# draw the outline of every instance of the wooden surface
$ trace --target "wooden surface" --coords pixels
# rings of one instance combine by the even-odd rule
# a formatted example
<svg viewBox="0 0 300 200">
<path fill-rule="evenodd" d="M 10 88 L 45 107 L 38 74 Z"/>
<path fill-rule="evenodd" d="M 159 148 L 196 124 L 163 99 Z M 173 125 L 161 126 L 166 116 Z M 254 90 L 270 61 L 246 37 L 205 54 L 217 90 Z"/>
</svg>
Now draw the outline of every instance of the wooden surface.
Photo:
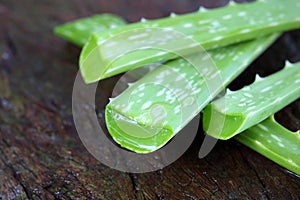
<svg viewBox="0 0 300 200">
<path fill-rule="evenodd" d="M 54 36 L 52 32 L 54 26 L 70 20 L 98 13 L 109 12 L 119 14 L 132 23 L 142 17 L 155 18 L 167 16 L 171 12 L 185 13 L 197 10 L 199 5 L 210 7 L 225 5 L 227 1 L 208 1 L 134 0 L 88 0 L 84 1 L 78 0 L 63 1 L 59 0 L 0 0 L 0 192 L 0 199 L 192 199 L 300 199 L 300 178 L 294 175 L 267 159 L 233 140 L 218 143 L 211 153 L 203 159 L 199 159 L 197 155 L 203 138 L 203 132 L 199 132 L 197 139 L 186 153 L 177 161 L 160 171 L 143 174 L 129 174 L 113 170 L 103 165 L 91 156 L 81 143 L 74 126 L 71 109 L 71 95 L 73 83 L 77 70 L 77 63 L 80 49 Z M 238 79 L 230 87 L 235 89 L 253 81 L 255 73 L 267 75 L 281 68 L 286 58 L 293 62 L 300 61 L 300 31 L 294 31 L 285 34 Z M 300 128 L 300 100 L 278 114 L 277 118 L 288 127 L 295 130 Z M 99 91 L 103 96 L 108 97 L 116 79 L 109 79 L 102 82 Z M 102 116 L 104 104 L 99 106 L 99 120 L 103 122 Z"/>
</svg>

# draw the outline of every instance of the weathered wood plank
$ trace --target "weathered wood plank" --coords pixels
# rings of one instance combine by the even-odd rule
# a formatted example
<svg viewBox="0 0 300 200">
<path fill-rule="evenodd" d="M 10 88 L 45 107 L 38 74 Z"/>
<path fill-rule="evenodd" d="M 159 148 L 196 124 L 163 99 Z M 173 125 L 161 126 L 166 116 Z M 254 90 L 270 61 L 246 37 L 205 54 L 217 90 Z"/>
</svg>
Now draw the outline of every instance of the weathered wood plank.
<svg viewBox="0 0 300 200">
<path fill-rule="evenodd" d="M 81 1 L 77 0 L 64 1 L 52 0 L 47 1 L 25 0 L 21 2 L 16 0 L 1 0 L 0 5 L 0 149 L 0 199 L 191 199 L 206 199 L 210 198 L 221 199 L 299 199 L 300 179 L 274 163 L 234 141 L 219 142 L 215 149 L 204 159 L 198 159 L 197 155 L 202 139 L 201 131 L 197 140 L 181 158 L 161 171 L 143 174 L 129 174 L 116 171 L 101 164 L 88 153 L 78 137 L 73 123 L 71 109 L 71 95 L 73 83 L 77 70 L 77 62 L 80 50 L 53 35 L 52 30 L 55 25 L 84 16 L 104 12 L 110 12 L 118 14 L 130 21 L 137 21 L 140 17 L 155 18 L 166 16 L 172 11 L 182 13 L 196 10 L 201 3 L 209 7 L 223 5 L 225 1 L 217 1 L 212 6 L 211 1 L 159 1 L 112 0 L 110 1 L 94 0 Z M 230 86 L 235 89 L 246 83 L 250 83 L 254 78 L 255 73 L 266 75 L 282 67 L 285 59 L 300 61 L 300 30 L 286 34 L 262 56 L 237 80 Z M 294 130 L 300 128 L 300 102 L 298 101 L 277 115 L 282 123 Z M 104 97 L 108 97 L 116 79 L 109 79 L 102 82 L 98 92 Z M 99 112 L 103 112 L 104 104 L 98 107 Z M 271 68 L 261 68 L 261 66 L 274 66 Z M 103 123 L 103 118 L 98 119 Z"/>
</svg>

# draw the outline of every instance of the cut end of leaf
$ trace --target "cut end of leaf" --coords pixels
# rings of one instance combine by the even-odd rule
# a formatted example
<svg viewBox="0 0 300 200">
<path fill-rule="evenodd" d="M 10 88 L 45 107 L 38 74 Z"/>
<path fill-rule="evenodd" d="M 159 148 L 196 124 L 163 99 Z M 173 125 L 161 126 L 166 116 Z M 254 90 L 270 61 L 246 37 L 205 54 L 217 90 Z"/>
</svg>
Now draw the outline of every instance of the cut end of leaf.
<svg viewBox="0 0 300 200">
<path fill-rule="evenodd" d="M 214 105 L 210 104 L 205 108 L 203 118 L 203 128 L 206 133 L 211 136 L 218 139 L 226 140 L 232 137 L 240 132 L 240 128 L 241 128 L 245 120 L 243 116 L 237 115 L 225 115 L 221 112 L 218 112 L 218 109 L 214 108 Z"/>
<path fill-rule="evenodd" d="M 103 75 L 108 65 L 108 61 L 107 61 L 102 57 L 101 50 L 101 46 L 92 45 L 97 43 L 95 42 L 97 39 L 93 34 L 89 39 L 89 41 L 95 41 L 93 42 L 88 42 L 83 48 L 82 52 L 80 56 L 79 65 L 81 73 L 85 82 L 88 83 L 92 83 L 104 78 Z"/>
<path fill-rule="evenodd" d="M 55 26 L 54 32 L 56 35 L 70 42 L 82 47 L 88 40 L 89 36 L 93 33 L 104 31 L 108 29 L 112 29 L 118 27 L 119 27 L 125 24 L 125 22 L 122 18 L 115 15 L 109 14 L 103 14 L 99 15 L 95 15 L 90 17 L 80 19 L 63 24 L 56 27 Z"/>
<path fill-rule="evenodd" d="M 140 124 L 137 122 L 131 119 L 126 116 L 124 116 L 116 111 L 108 104 L 106 108 L 105 114 L 106 124 L 109 132 L 113 139 L 121 146 L 137 153 L 149 153 L 159 149 L 163 146 L 173 137 L 174 133 L 172 130 L 166 127 L 149 127 L 145 125 Z"/>
<path fill-rule="evenodd" d="M 232 137 L 241 132 L 259 123 L 271 115 L 275 113 L 296 99 L 300 97 L 300 76 L 299 69 L 300 63 L 293 64 L 265 78 L 260 78 L 257 74 L 255 82 L 231 94 L 227 94 L 223 97 L 212 102 L 208 108 L 204 110 L 204 127 L 208 134 L 221 139 Z"/>
</svg>

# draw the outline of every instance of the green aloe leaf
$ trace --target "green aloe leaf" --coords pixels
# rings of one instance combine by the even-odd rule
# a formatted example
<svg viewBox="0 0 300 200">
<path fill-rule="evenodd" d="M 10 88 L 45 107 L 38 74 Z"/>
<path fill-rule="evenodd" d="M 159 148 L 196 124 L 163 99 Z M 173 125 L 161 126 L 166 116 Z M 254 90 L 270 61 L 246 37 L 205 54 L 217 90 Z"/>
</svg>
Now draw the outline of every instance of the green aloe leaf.
<svg viewBox="0 0 300 200">
<path fill-rule="evenodd" d="M 182 15 L 171 15 L 170 17 L 156 20 L 146 20 L 110 30 L 93 34 L 87 43 L 84 47 L 80 57 L 80 69 L 84 79 L 88 84 L 144 65 L 163 60 L 169 60 L 178 56 L 170 52 L 151 48 L 152 45 L 167 47 L 173 46 L 174 49 L 187 53 L 191 53 L 194 51 L 193 47 L 177 43 L 182 38 L 172 37 L 170 34 L 173 30 L 187 36 L 200 44 L 207 50 L 247 40 L 254 39 L 258 37 L 276 32 L 280 32 L 288 30 L 295 29 L 300 27 L 300 19 L 299 14 L 300 4 L 298 0 L 290 0 L 283 2 L 280 0 L 262 0 L 238 5 L 231 3 L 226 7 L 208 10 L 201 10 L 198 12 Z M 143 50 L 127 52 L 129 46 L 134 46 L 136 49 L 143 48 Z M 157 30 L 157 34 L 152 34 L 154 29 Z M 122 54 L 127 51 L 126 55 Z"/>
<path fill-rule="evenodd" d="M 300 149 L 300 132 L 293 132 L 287 129 L 275 121 L 274 117 L 272 116 L 262 122 L 248 129 L 234 137 L 238 141 L 256 151 L 280 165 L 297 174 L 300 175 L 300 159 L 299 155 Z"/>
<path fill-rule="evenodd" d="M 219 139 L 228 139 L 262 121 L 295 100 L 300 97 L 300 63 L 294 64 L 287 62 L 285 68 L 265 78 L 257 77 L 254 83 L 239 90 L 234 92 L 230 92 L 223 97 L 215 101 L 214 101 L 205 108 L 203 118 L 203 126 L 205 131 L 210 135 Z M 220 120 L 226 119 L 222 124 Z M 227 105 L 225 107 L 223 102 Z"/>
<path fill-rule="evenodd" d="M 121 94 L 110 101 L 106 108 L 106 125 L 113 139 L 123 147 L 139 153 L 146 153 L 154 151 L 163 146 L 202 110 L 219 92 L 235 78 L 256 58 L 278 37 L 278 33 L 267 37 L 260 38 L 256 40 L 213 50 L 207 53 L 212 59 L 215 64 L 219 74 L 223 78 L 221 84 L 217 83 L 213 89 L 208 87 L 206 81 L 202 75 L 213 78 L 216 74 L 206 67 L 204 61 L 200 62 L 202 73 L 199 73 L 195 67 L 184 59 L 177 59 L 155 69 L 133 84 Z"/>
<path fill-rule="evenodd" d="M 54 32 L 57 35 L 79 46 L 83 46 L 88 40 L 91 34 L 109 29 L 112 29 L 126 24 L 124 20 L 121 18 L 115 15 L 109 14 L 102 14 L 100 15 L 95 15 L 91 17 L 81 19 L 77 20 L 55 27 Z"/>
</svg>

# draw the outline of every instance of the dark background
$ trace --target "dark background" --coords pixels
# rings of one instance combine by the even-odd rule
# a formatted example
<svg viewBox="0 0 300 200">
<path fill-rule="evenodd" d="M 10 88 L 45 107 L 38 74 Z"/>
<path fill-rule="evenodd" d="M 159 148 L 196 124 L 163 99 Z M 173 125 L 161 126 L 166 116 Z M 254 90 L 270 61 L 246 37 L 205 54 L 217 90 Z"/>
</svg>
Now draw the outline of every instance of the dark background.
<svg viewBox="0 0 300 200">
<path fill-rule="evenodd" d="M 74 79 L 78 69 L 77 63 L 80 49 L 53 35 L 53 28 L 62 23 L 82 17 L 105 12 L 118 14 L 130 22 L 138 21 L 142 17 L 151 19 L 168 16 L 170 12 L 183 13 L 196 11 L 200 5 L 210 8 L 226 5 L 227 1 L 161 0 L 148 1 L 144 0 L 71 0 L 67 1 L 55 0 L 0 0 L 0 199 L 193 199 L 299 199 L 300 178 L 262 156 L 233 140 L 224 142 L 220 141 L 210 154 L 201 161 L 197 156 L 204 133 L 199 132 L 198 137 L 188 151 L 178 160 L 162 170 L 144 174 L 133 174 L 118 172 L 101 164 L 89 154 L 80 141 L 73 122 L 71 108 L 71 95 Z M 256 73 L 265 76 L 282 68 L 287 58 L 292 62 L 300 61 L 300 29 L 285 34 L 241 75 L 230 87 L 236 89 L 253 81 Z M 299 100 L 276 115 L 277 119 L 291 130 L 300 129 L 300 102 Z M 117 79 L 111 78 L 102 82 L 98 92 L 105 97 L 109 97 L 112 88 Z M 103 123 L 103 108 L 108 99 L 104 99 L 98 109 L 99 121 Z"/>
</svg>

